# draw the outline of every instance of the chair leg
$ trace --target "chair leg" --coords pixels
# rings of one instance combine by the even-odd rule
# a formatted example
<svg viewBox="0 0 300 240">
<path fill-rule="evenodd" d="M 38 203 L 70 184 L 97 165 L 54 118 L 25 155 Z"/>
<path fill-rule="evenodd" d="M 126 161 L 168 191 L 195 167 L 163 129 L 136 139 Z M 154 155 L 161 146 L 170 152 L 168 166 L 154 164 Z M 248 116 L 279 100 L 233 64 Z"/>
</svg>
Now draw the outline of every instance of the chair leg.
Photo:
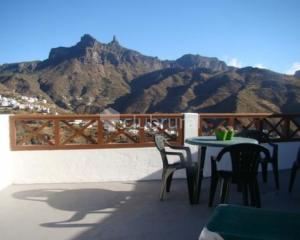
<svg viewBox="0 0 300 240">
<path fill-rule="evenodd" d="M 214 200 L 215 193 L 217 188 L 218 182 L 218 176 L 216 175 L 214 176 L 212 176 L 211 179 L 210 191 L 209 198 L 209 207 L 212 207 Z"/>
<path fill-rule="evenodd" d="M 222 183 L 221 192 L 221 203 L 224 203 L 228 201 L 229 193 L 230 180 L 228 179 L 223 179 Z"/>
<path fill-rule="evenodd" d="M 296 175 L 297 169 L 297 167 L 295 163 L 294 163 L 292 168 L 291 170 L 291 174 L 289 184 L 289 191 L 291 194 L 292 190 L 294 183 Z"/>
<path fill-rule="evenodd" d="M 275 158 L 272 163 L 274 178 L 275 179 L 276 189 L 279 190 L 279 173 L 278 166 L 278 162 Z"/>
<path fill-rule="evenodd" d="M 256 179 L 254 184 L 255 198 L 255 207 L 260 208 L 261 206 L 261 202 L 260 193 L 259 186 L 257 181 Z"/>
<path fill-rule="evenodd" d="M 164 169 L 162 175 L 161 189 L 160 194 L 160 200 L 163 201 L 165 196 L 167 184 L 167 182 L 169 175 L 173 173 L 174 172 L 167 169 Z"/>
<path fill-rule="evenodd" d="M 171 184 L 173 176 L 173 171 L 168 177 L 166 183 L 166 192 L 170 192 Z"/>
<path fill-rule="evenodd" d="M 251 206 L 254 207 L 256 206 L 256 200 L 257 202 L 256 196 L 255 185 L 252 181 L 249 185 L 250 196 L 251 202 Z"/>
<path fill-rule="evenodd" d="M 193 168 L 189 167 L 187 168 L 186 169 L 186 173 L 188 189 L 189 198 L 190 204 L 193 204 L 194 202 L 194 179 L 195 173 Z"/>
<path fill-rule="evenodd" d="M 263 180 L 266 184 L 267 180 L 267 174 L 268 168 L 267 170 L 268 166 L 267 164 L 269 163 L 262 163 L 261 167 L 262 165 L 262 174 Z"/>
<path fill-rule="evenodd" d="M 160 194 L 160 200 L 162 201 L 164 200 L 165 192 L 165 184 L 166 174 L 166 170 L 164 169 L 162 173 L 161 187 Z"/>
<path fill-rule="evenodd" d="M 243 202 L 243 203 L 246 207 L 247 206 L 249 205 L 248 196 L 248 184 L 244 183 L 242 185 Z"/>
</svg>

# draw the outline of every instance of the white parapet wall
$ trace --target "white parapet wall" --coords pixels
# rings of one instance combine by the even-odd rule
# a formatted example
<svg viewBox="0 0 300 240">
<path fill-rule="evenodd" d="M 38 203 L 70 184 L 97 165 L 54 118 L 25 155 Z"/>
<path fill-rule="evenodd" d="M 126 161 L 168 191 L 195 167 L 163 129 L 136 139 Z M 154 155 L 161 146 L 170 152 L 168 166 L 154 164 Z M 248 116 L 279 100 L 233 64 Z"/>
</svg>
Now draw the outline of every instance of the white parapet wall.
<svg viewBox="0 0 300 240">
<path fill-rule="evenodd" d="M 9 119 L 7 115 L 2 115 L 0 118 L 0 140 L 1 146 L 0 169 L 0 189 L 12 183 L 20 184 L 43 183 L 70 183 L 87 182 L 110 181 L 131 181 L 140 180 L 161 179 L 162 164 L 160 154 L 154 147 L 144 148 L 95 149 L 62 150 L 20 151 L 11 151 L 9 147 Z M 300 144 L 299 142 L 279 143 L 279 165 L 280 169 L 289 169 L 296 157 L 297 150 Z M 190 113 L 185 114 L 185 138 L 197 136 L 198 132 L 198 114 Z M 215 148 L 208 148 L 204 173 L 205 177 L 210 175 L 210 156 L 216 154 L 221 149 Z M 190 145 L 193 155 L 193 159 L 197 161 L 197 147 Z M 180 178 L 185 177 L 185 171 L 180 171 L 174 176 Z"/>
<path fill-rule="evenodd" d="M 279 169 L 291 169 L 293 163 L 296 159 L 297 155 L 297 152 L 300 146 L 300 142 L 296 141 L 298 142 L 287 142 L 279 143 L 279 151 L 278 155 L 279 163 Z"/>
<path fill-rule="evenodd" d="M 4 188 L 12 183 L 12 168 L 11 153 L 9 145 L 9 115 L 0 115 L 0 150 L 1 148 L 0 155 L 0 190 Z"/>
<path fill-rule="evenodd" d="M 185 139 L 197 136 L 198 134 L 198 127 L 199 129 L 198 122 L 198 116 L 200 116 L 196 113 L 185 113 L 184 116 L 184 133 Z M 198 153 L 198 147 L 193 145 L 185 144 L 185 145 L 190 147 L 194 161 L 197 161 Z"/>
<path fill-rule="evenodd" d="M 148 179 L 158 179 L 161 175 L 160 171 L 162 167 L 160 156 L 156 149 L 152 148 L 122 148 L 118 149 L 94 149 L 72 150 L 33 151 L 17 151 L 13 152 L 12 157 L 14 163 L 13 180 L 14 183 L 46 183 L 87 182 L 110 181 L 122 181 Z"/>
</svg>

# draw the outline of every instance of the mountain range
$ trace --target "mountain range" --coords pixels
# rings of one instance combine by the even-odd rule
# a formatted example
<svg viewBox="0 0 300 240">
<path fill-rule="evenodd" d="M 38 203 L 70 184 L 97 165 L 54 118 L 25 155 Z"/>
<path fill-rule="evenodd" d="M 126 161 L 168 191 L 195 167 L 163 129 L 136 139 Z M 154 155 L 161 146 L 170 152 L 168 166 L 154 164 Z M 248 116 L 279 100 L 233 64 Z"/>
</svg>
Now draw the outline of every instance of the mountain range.
<svg viewBox="0 0 300 240">
<path fill-rule="evenodd" d="M 121 46 L 115 36 L 109 44 L 101 43 L 86 33 L 75 46 L 67 47 L 52 48 L 46 60 L 7 64 L 0 65 L 0 94 L 9 95 L 15 95 L 36 96 L 44 99 L 57 108 L 59 112 L 72 113 L 99 113 L 110 107 L 122 113 L 147 113 L 162 112 L 166 113 L 181 112 L 265 112 L 288 113 L 297 112 L 300 106 L 300 71 L 296 72 L 295 75 L 287 75 L 274 72 L 270 70 L 250 67 L 238 68 L 227 66 L 226 63 L 216 58 L 189 54 L 184 55 L 176 60 L 161 60 L 156 57 L 146 56 L 138 52 Z"/>
</svg>

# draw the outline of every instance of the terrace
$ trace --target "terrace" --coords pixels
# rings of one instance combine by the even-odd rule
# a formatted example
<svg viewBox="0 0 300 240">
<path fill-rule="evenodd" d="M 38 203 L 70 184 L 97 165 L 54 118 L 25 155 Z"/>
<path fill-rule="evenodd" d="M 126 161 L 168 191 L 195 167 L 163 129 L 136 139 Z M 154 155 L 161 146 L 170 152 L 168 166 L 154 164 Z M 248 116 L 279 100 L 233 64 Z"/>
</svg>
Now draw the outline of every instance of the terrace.
<svg viewBox="0 0 300 240">
<path fill-rule="evenodd" d="M 167 239 L 197 239 L 202 228 L 208 220 L 214 208 L 208 208 L 208 196 L 210 167 L 207 163 L 204 172 L 205 178 L 199 205 L 189 205 L 186 183 L 183 172 L 177 174 L 170 193 L 164 202 L 159 202 L 159 190 L 162 164 L 159 154 L 153 146 L 153 133 L 162 132 L 174 143 L 182 144 L 186 138 L 198 135 L 209 135 L 217 125 L 233 125 L 235 129 L 252 128 L 262 129 L 279 143 L 280 190 L 276 192 L 272 176 L 268 177 L 268 183 L 262 183 L 259 175 L 263 208 L 287 211 L 300 212 L 300 184 L 296 183 L 292 194 L 288 194 L 289 169 L 295 159 L 299 143 L 300 129 L 298 124 L 300 115 L 244 114 L 180 114 L 83 116 L 0 116 L 2 152 L 0 174 L 0 204 L 1 214 L 0 225 L 1 239 L 41 239 Z M 242 203 L 241 196 L 232 188 L 230 202 Z M 214 154 L 220 149 L 208 148 L 207 156 Z M 197 148 L 191 146 L 194 161 L 197 157 Z"/>
</svg>

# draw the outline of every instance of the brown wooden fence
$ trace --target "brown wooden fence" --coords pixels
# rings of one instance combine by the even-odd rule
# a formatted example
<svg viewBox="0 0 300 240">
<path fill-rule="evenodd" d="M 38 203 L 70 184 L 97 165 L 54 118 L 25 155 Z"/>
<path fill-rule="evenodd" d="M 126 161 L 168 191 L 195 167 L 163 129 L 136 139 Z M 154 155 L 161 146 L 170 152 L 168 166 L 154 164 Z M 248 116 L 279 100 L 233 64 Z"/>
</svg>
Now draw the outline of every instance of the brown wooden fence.
<svg viewBox="0 0 300 240">
<path fill-rule="evenodd" d="M 111 148 L 134 147 L 146 147 L 154 146 L 153 139 L 154 134 L 161 133 L 165 135 L 169 140 L 175 144 L 183 144 L 184 138 L 184 114 L 121 114 L 119 115 L 59 115 L 55 116 L 47 115 L 16 115 L 10 117 L 10 141 L 12 150 L 44 150 L 67 149 Z M 240 131 L 244 129 L 257 129 L 263 131 L 276 141 L 300 141 L 300 114 L 281 114 L 259 113 L 236 114 L 230 113 L 223 114 L 209 113 L 199 113 L 199 135 L 213 135 L 216 128 L 220 126 L 232 126 L 236 131 Z"/>
<path fill-rule="evenodd" d="M 237 132 L 241 131 L 245 129 L 256 129 L 264 132 L 269 135 L 269 137 L 275 141 L 300 141 L 300 114 L 282 114 L 260 113 L 255 113 L 233 114 L 231 113 L 227 114 L 205 113 L 200 113 L 199 116 L 199 135 L 213 135 L 215 129 L 221 126 L 232 126 Z"/>
<path fill-rule="evenodd" d="M 44 150 L 67 149 L 111 148 L 134 147 L 141 147 L 154 146 L 153 137 L 155 133 L 162 133 L 172 142 L 176 144 L 183 144 L 183 114 L 122 114 L 120 115 L 59 115 L 55 116 L 47 115 L 20 115 L 10 116 L 10 141 L 12 150 Z"/>
</svg>

